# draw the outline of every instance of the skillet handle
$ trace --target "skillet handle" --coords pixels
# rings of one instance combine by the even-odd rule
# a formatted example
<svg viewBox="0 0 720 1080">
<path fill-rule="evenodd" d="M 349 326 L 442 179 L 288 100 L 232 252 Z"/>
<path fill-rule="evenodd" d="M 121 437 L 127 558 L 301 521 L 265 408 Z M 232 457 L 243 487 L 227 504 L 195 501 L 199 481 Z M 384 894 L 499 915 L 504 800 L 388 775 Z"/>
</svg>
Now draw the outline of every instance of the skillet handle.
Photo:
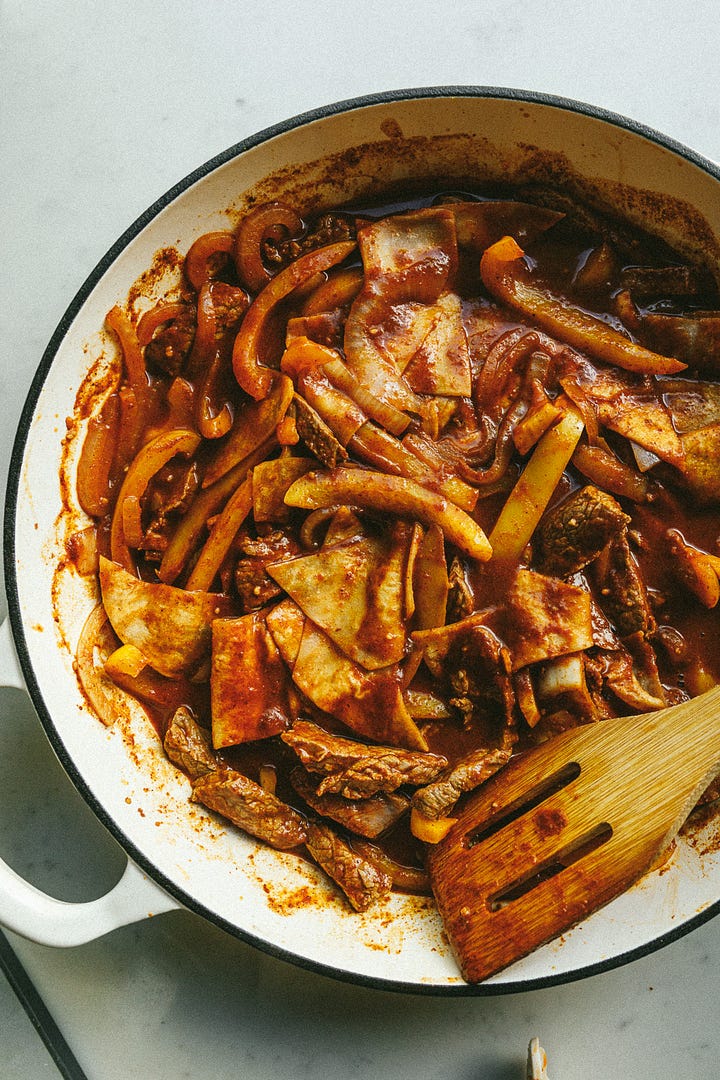
<svg viewBox="0 0 720 1080">
<path fill-rule="evenodd" d="M 0 926 L 40 944 L 58 947 L 70 947 L 94 940 L 115 929 L 179 907 L 178 903 L 129 860 L 119 881 L 107 894 L 91 902 L 73 903 L 59 900 L 48 895 L 29 883 L 0 859 Z M 17 658 L 8 618 L 0 624 L 0 686 L 25 690 L 25 685 Z"/>
</svg>

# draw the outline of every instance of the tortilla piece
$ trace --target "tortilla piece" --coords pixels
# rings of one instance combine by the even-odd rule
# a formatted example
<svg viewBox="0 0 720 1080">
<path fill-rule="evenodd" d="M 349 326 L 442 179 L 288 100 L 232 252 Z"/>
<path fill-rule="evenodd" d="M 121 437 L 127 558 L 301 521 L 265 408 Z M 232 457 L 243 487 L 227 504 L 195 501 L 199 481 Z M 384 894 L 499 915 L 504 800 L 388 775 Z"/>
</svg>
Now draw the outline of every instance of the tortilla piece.
<svg viewBox="0 0 720 1080">
<path fill-rule="evenodd" d="M 101 556 L 99 574 L 103 603 L 113 629 L 123 643 L 134 645 L 157 672 L 171 678 L 194 674 L 209 655 L 211 646 L 211 623 L 216 618 L 231 614 L 231 603 L 227 597 L 202 591 L 191 592 L 162 583 L 154 583 L 140 580 L 116 563 Z"/>
<path fill-rule="evenodd" d="M 453 293 L 447 293 L 434 305 L 435 317 L 428 333 L 408 361 L 403 373 L 413 391 L 419 394 L 433 394 L 452 397 L 469 397 L 472 392 L 472 377 L 467 339 L 463 328 L 460 297 Z"/>
<path fill-rule="evenodd" d="M 381 293 L 389 304 L 398 304 L 411 300 L 431 305 L 446 291 L 457 268 L 457 245 L 454 216 L 449 208 L 436 206 L 390 216 L 372 223 L 359 231 L 358 240 L 364 265 L 366 286 Z"/>
<path fill-rule="evenodd" d="M 305 616 L 295 602 L 289 599 L 285 599 L 279 603 L 266 614 L 266 624 L 286 664 L 292 669 L 295 663 L 300 647 L 305 621 Z"/>
<path fill-rule="evenodd" d="M 403 619 L 405 584 L 404 575 L 411 533 L 410 527 L 403 523 L 398 523 L 387 535 L 362 535 L 340 544 L 325 546 L 318 552 L 269 565 L 268 573 L 296 602 L 305 614 L 350 658 L 370 671 L 398 662 L 405 655 L 406 631 Z"/>
<path fill-rule="evenodd" d="M 348 368 L 357 379 L 381 401 L 397 409 L 423 415 L 425 404 L 402 375 L 402 371 L 425 340 L 440 315 L 436 303 L 451 287 L 458 260 L 454 217 L 448 208 L 434 207 L 396 215 L 373 223 L 358 231 L 358 239 L 365 271 L 364 285 L 351 307 L 345 327 L 344 350 Z"/>
<path fill-rule="evenodd" d="M 215 749 L 270 737 L 289 727 L 292 719 L 288 693 L 289 678 L 279 650 L 261 615 L 256 612 L 235 619 L 219 619 L 214 621 L 212 628 L 211 704 L 213 745 Z"/>
<path fill-rule="evenodd" d="M 306 618 L 299 651 L 292 672 L 294 683 L 317 707 L 341 720 L 345 725 L 358 734 L 379 743 L 427 751 L 426 741 L 409 714 L 403 700 L 396 667 L 369 673 L 345 656 L 322 630 Z"/>
<path fill-rule="evenodd" d="M 506 643 L 511 655 L 511 671 L 515 672 L 529 664 L 559 656 L 583 651 L 593 645 L 593 637 L 590 593 L 579 587 L 527 569 L 520 569 L 509 590 L 499 635 Z M 493 622 L 491 617 L 487 623 L 492 626 Z"/>
</svg>

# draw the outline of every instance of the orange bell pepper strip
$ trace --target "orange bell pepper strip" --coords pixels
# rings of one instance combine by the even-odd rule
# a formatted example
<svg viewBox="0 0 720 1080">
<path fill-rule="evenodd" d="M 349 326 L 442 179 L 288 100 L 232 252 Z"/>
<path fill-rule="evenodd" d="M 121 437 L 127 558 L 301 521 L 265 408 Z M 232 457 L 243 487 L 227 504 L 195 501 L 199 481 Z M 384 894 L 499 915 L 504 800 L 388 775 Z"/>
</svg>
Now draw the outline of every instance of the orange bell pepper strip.
<svg viewBox="0 0 720 1080">
<path fill-rule="evenodd" d="M 522 260 L 523 251 L 512 237 L 507 236 L 486 249 L 481 259 L 480 272 L 483 283 L 494 298 L 525 315 L 548 333 L 602 361 L 633 372 L 652 375 L 674 374 L 682 370 L 687 366 L 677 359 L 660 355 L 638 344 L 599 318 L 572 306 L 564 299 L 552 293 L 545 285 L 533 280 Z"/>
<path fill-rule="evenodd" d="M 252 473 L 239 486 L 229 500 L 215 522 L 184 587 L 189 591 L 210 591 L 214 579 L 228 553 L 238 531 L 252 509 L 253 503 L 253 494 Z"/>
<path fill-rule="evenodd" d="M 234 372 L 240 387 L 257 400 L 261 400 L 270 392 L 277 372 L 260 362 L 260 345 L 268 320 L 276 306 L 298 287 L 316 275 L 343 261 L 355 247 L 355 241 L 342 241 L 311 251 L 297 259 L 271 279 L 254 300 L 246 314 L 234 343 L 232 360 Z"/>
</svg>

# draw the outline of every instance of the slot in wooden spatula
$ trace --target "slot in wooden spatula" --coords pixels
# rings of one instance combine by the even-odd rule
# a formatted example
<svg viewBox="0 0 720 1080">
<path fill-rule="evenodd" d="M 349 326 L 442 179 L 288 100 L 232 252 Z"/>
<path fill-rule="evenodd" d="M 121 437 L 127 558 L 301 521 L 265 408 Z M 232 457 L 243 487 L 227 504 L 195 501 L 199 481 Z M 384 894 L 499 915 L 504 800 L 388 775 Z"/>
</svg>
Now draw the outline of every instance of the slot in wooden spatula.
<svg viewBox="0 0 720 1080">
<path fill-rule="evenodd" d="M 688 702 L 650 714 L 612 719 L 572 729 L 515 758 L 471 797 L 445 839 L 431 851 L 429 866 L 435 898 L 466 981 L 480 982 L 567 930 L 624 891 L 650 868 L 681 826 L 707 786 L 720 771 L 720 690 L 719 686 Z"/>
</svg>

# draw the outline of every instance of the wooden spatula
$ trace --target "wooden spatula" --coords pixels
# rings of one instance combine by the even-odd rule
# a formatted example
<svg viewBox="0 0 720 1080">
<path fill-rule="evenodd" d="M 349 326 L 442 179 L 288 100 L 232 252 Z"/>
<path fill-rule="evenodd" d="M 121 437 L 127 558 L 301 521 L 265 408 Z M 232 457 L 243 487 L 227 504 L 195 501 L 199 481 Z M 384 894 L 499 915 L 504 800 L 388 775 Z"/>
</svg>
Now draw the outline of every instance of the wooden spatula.
<svg viewBox="0 0 720 1080">
<path fill-rule="evenodd" d="M 435 898 L 465 978 L 470 982 L 481 981 L 554 938 L 627 889 L 649 869 L 676 834 L 708 784 L 720 771 L 720 686 L 691 701 L 650 714 L 607 720 L 569 730 L 540 746 L 516 757 L 469 799 L 446 838 L 431 851 L 429 866 Z"/>
</svg>

